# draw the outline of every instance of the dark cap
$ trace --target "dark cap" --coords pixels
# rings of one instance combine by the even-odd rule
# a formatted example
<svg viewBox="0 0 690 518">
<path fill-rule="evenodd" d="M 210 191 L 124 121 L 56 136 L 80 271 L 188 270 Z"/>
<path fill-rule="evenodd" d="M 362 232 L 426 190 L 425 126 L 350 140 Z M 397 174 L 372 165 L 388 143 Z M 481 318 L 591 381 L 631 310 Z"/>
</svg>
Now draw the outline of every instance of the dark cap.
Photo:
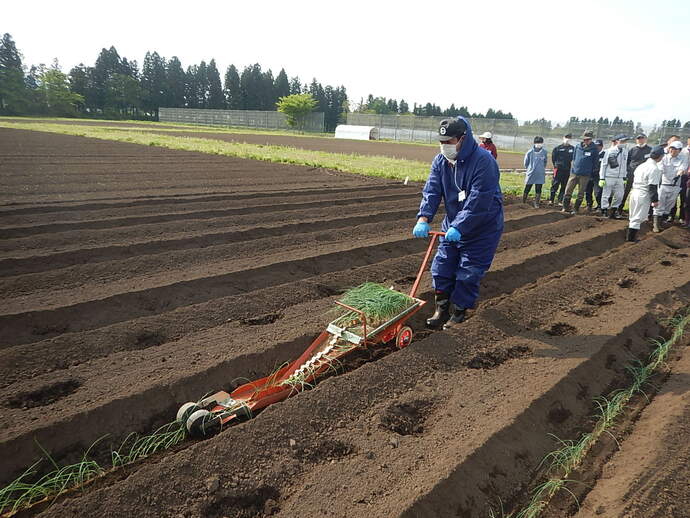
<svg viewBox="0 0 690 518">
<path fill-rule="evenodd" d="M 582 136 L 583 139 L 593 139 L 593 132 L 591 131 L 585 131 Z"/>
<path fill-rule="evenodd" d="M 612 139 L 612 141 L 624 141 L 629 140 L 629 137 L 627 135 L 623 134 L 617 134 L 619 135 L 615 135 Z"/>
<path fill-rule="evenodd" d="M 647 136 L 643 133 L 638 134 L 635 138 L 636 139 L 647 138 Z"/>
<path fill-rule="evenodd" d="M 569 139 L 573 138 L 572 137 L 572 134 L 570 133 L 567 134 L 563 137 Z"/>
<path fill-rule="evenodd" d="M 656 159 L 661 157 L 664 156 L 665 151 L 663 146 L 655 146 L 650 153 L 650 157 Z"/>
<path fill-rule="evenodd" d="M 595 145 L 604 147 L 602 146 L 604 145 L 603 140 L 599 139 L 597 139 L 594 141 Z"/>
<path fill-rule="evenodd" d="M 543 137 L 539 136 L 536 136 L 533 142 L 536 143 L 543 143 L 544 141 Z"/>
<path fill-rule="evenodd" d="M 459 138 L 465 135 L 467 131 L 467 124 L 461 119 L 445 119 L 440 122 L 438 133 L 438 140 L 442 142 L 448 141 L 455 137 Z"/>
</svg>

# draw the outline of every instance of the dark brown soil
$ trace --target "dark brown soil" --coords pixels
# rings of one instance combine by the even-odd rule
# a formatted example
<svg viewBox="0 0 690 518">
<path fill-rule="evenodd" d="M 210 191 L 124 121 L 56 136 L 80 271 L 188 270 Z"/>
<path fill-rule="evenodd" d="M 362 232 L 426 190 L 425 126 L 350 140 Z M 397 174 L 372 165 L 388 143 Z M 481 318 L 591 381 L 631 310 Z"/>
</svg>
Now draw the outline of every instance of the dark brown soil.
<svg viewBox="0 0 690 518">
<path fill-rule="evenodd" d="M 365 280 L 410 289 L 426 243 L 409 238 L 421 187 L 324 171 L 33 132 L 0 130 L 0 283 L 4 299 L 0 319 L 0 402 L 4 418 L 0 427 L 0 480 L 3 484 L 41 456 L 36 441 L 60 462 L 77 459 L 90 444 L 107 434 L 93 453 L 97 456 L 132 432 L 145 432 L 172 419 L 181 403 L 271 372 L 275 367 L 298 356 L 324 327 L 338 293 Z M 572 217 L 508 202 L 505 233 L 491 270 L 483 281 L 481 303 L 458 332 L 430 332 L 422 326 L 428 311 L 411 320 L 417 334 L 411 346 L 399 352 L 372 351 L 309 390 L 203 442 L 191 442 L 104 478 L 44 508 L 26 513 L 48 516 L 486 516 L 489 508 L 520 493 L 552 443 L 549 434 L 570 437 L 591 414 L 591 400 L 624 376 L 624 359 L 650 350 L 646 338 L 661 332 L 655 317 L 667 316 L 690 299 L 690 271 L 660 264 L 690 250 L 689 234 L 675 227 L 657 235 L 643 234 L 640 244 L 624 243 L 623 223 L 584 216 Z M 629 276 L 637 282 L 622 287 L 618 281 Z M 432 297 L 425 277 L 422 298 Z"/>
</svg>

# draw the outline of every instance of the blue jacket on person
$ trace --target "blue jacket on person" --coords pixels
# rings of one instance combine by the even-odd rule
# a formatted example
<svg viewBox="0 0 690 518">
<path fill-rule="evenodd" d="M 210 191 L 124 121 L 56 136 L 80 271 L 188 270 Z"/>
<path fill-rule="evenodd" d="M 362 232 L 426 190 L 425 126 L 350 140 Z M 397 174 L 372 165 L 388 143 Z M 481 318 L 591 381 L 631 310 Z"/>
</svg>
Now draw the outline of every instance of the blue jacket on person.
<svg viewBox="0 0 690 518">
<path fill-rule="evenodd" d="M 479 147 L 474 138 L 469 121 L 462 117 L 457 117 L 467 123 L 467 133 L 454 164 L 439 153 L 433 160 L 429 177 L 423 189 L 422 200 L 417 217 L 425 217 L 431 223 L 443 199 L 446 214 L 441 226 L 443 232 L 451 226 L 460 231 L 461 239 L 457 242 L 449 242 L 442 238 L 431 268 L 435 289 L 449 293 L 452 302 L 459 308 L 472 308 L 479 296 L 479 282 L 490 266 L 503 230 L 504 223 L 503 210 L 503 199 L 499 183 L 500 175 L 497 163 L 489 152 Z"/>
<path fill-rule="evenodd" d="M 595 144 L 592 141 L 588 146 L 584 146 L 584 142 L 576 145 L 571 173 L 580 176 L 595 176 L 594 172 L 598 173 L 598 157 L 599 153 Z"/>
</svg>

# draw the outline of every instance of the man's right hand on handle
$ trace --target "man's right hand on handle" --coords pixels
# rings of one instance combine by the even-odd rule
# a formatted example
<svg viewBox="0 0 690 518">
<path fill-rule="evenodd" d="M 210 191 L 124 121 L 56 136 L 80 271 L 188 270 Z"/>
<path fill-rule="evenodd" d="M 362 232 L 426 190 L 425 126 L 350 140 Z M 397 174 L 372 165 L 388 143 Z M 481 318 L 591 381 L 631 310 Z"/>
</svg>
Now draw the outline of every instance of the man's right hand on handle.
<svg viewBox="0 0 690 518">
<path fill-rule="evenodd" d="M 420 218 L 417 223 L 414 227 L 412 232 L 414 237 L 421 238 L 425 238 L 429 236 L 430 229 L 430 225 L 424 220 Z"/>
</svg>

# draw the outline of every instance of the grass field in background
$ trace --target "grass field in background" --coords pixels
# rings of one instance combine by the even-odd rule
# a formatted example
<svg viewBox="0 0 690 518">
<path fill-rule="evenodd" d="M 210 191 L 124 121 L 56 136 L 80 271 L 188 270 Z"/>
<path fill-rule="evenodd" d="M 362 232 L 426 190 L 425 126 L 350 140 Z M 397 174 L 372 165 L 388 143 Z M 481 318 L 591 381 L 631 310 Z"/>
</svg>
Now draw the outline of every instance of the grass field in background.
<svg viewBox="0 0 690 518">
<path fill-rule="evenodd" d="M 172 132 L 179 131 L 192 131 L 202 133 L 252 134 L 285 136 L 309 138 L 334 138 L 334 133 L 303 133 L 287 130 L 273 130 L 258 128 L 223 126 L 212 126 L 182 123 L 136 120 L 77 119 L 73 118 L 0 116 L 0 121 L 23 120 L 54 122 L 68 122 L 77 126 L 81 122 L 96 122 L 106 124 L 111 124 L 115 127 L 122 124 L 140 124 L 144 126 L 150 126 L 150 128 L 142 127 L 142 131 Z M 387 139 L 368 141 L 374 143 L 388 143 L 429 147 L 438 147 L 437 143 L 416 142 L 408 141 L 399 141 Z M 507 150 L 499 148 L 498 150 L 502 153 L 524 155 L 522 151 Z M 168 128 L 162 126 L 174 126 Z"/>
<path fill-rule="evenodd" d="M 156 128 L 156 135 L 144 129 L 120 127 L 116 128 L 73 124 L 68 125 L 49 123 L 18 123 L 0 119 L 0 127 L 88 137 L 106 140 L 124 142 L 175 149 L 279 163 L 285 163 L 330 169 L 338 171 L 399 180 L 407 178 L 412 181 L 423 182 L 428 177 L 430 164 L 421 162 L 388 157 L 324 152 L 284 146 L 260 145 L 203 138 L 185 137 L 163 134 L 159 134 L 164 128 Z M 505 193 L 516 193 L 524 184 L 524 174 L 503 173 L 501 177 L 501 185 Z"/>
</svg>

